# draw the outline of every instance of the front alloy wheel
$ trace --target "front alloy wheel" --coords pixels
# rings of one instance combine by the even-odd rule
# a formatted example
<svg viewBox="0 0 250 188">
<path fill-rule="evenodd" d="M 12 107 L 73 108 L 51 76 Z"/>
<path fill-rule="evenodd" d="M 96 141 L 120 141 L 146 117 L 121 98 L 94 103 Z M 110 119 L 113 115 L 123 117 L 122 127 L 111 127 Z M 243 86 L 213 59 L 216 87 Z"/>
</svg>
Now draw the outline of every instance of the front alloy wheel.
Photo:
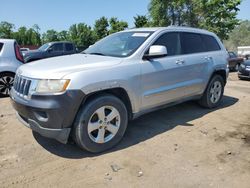
<svg viewBox="0 0 250 188">
<path fill-rule="evenodd" d="M 10 90 L 13 85 L 14 81 L 14 74 L 8 73 L 4 73 L 0 74 L 0 97 L 4 97 L 9 96 Z"/>
<path fill-rule="evenodd" d="M 119 129 L 120 125 L 120 114 L 116 108 L 111 106 L 103 106 L 95 111 L 92 115 L 88 123 L 88 134 L 92 141 L 100 144 L 105 143 L 109 141 L 115 136 Z"/>
<path fill-rule="evenodd" d="M 89 100 L 81 106 L 74 123 L 73 137 L 78 146 L 84 149 L 94 153 L 101 152 L 111 148 L 119 142 L 122 138 L 125 132 L 127 126 L 128 120 L 128 113 L 125 104 L 118 98 L 112 95 L 106 94 L 94 98 Z"/>
</svg>

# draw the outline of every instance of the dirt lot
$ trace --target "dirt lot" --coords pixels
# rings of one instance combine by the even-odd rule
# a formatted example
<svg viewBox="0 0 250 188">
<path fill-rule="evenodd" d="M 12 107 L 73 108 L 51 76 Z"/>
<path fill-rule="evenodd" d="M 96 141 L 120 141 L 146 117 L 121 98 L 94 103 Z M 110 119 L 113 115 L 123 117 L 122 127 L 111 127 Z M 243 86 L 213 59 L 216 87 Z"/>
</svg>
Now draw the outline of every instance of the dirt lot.
<svg viewBox="0 0 250 188">
<path fill-rule="evenodd" d="M 194 102 L 190 102 L 158 111 L 144 116 L 130 123 L 124 139 L 119 145 L 112 150 L 101 154 L 95 155 L 79 150 L 74 144 L 63 145 L 54 141 L 41 137 L 19 123 L 11 106 L 8 98 L 0 99 L 0 187 L 165 187 L 250 187 L 250 81 L 239 81 L 235 73 L 231 73 L 225 92 L 223 103 L 220 108 L 209 110 L 201 108 Z"/>
</svg>

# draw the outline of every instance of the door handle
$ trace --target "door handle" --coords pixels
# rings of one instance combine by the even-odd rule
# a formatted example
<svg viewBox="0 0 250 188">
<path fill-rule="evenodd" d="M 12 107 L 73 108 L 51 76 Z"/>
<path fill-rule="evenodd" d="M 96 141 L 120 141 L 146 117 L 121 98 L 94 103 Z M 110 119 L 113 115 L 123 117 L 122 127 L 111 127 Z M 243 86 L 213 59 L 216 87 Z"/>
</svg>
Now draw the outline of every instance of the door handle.
<svg viewBox="0 0 250 188">
<path fill-rule="evenodd" d="M 176 60 L 176 64 L 184 64 L 185 61 L 183 60 Z"/>
<path fill-rule="evenodd" d="M 211 56 L 207 56 L 203 58 L 206 60 L 212 60 L 212 57 Z"/>
</svg>

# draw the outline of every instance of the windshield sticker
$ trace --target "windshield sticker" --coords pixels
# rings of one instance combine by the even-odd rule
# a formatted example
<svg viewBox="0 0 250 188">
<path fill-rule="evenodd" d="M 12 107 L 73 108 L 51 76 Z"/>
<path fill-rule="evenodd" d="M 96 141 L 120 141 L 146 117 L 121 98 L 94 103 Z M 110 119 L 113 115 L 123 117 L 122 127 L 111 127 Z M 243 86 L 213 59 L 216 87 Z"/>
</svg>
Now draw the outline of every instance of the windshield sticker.
<svg viewBox="0 0 250 188">
<path fill-rule="evenodd" d="M 131 36 L 136 37 L 148 37 L 150 33 L 135 33 Z"/>
</svg>

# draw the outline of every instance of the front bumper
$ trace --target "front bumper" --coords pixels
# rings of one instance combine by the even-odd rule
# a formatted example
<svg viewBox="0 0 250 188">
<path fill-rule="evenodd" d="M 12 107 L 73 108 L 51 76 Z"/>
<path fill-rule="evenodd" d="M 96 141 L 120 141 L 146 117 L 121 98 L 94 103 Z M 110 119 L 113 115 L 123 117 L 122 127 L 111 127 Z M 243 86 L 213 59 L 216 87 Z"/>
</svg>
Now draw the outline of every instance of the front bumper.
<svg viewBox="0 0 250 188">
<path fill-rule="evenodd" d="M 12 89 L 10 93 L 11 100 L 13 106 L 17 112 L 18 119 L 25 125 L 41 135 L 46 137 L 55 139 L 62 143 L 67 143 L 67 142 L 75 117 L 84 97 L 83 91 L 79 90 L 74 90 L 68 91 L 63 94 L 59 95 L 43 95 L 38 96 L 34 95 L 29 99 L 25 99 L 20 96 Z"/>
</svg>

